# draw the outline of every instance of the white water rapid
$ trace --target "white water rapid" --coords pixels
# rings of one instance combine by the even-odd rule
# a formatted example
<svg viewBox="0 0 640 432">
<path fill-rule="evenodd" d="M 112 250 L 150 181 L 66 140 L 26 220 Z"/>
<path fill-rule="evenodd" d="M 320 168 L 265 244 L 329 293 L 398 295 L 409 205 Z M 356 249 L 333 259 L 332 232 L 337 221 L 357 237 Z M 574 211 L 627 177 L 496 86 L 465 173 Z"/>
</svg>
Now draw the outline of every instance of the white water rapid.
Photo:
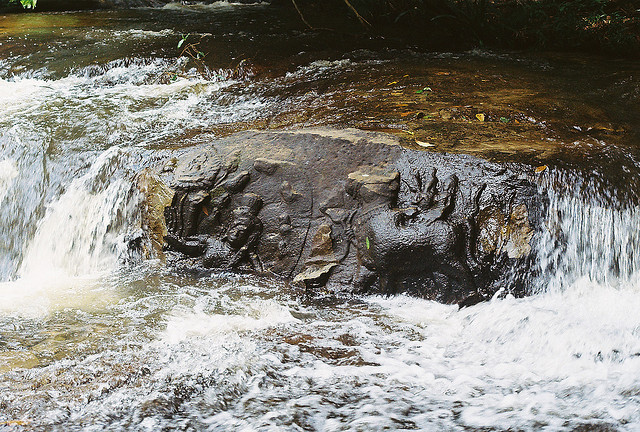
<svg viewBox="0 0 640 432">
<path fill-rule="evenodd" d="M 388 65 L 346 59 L 314 60 L 274 79 L 276 96 L 256 96 L 258 87 L 269 82 L 246 82 L 230 70 L 204 74 L 186 68 L 185 62 L 152 57 L 101 60 L 107 47 L 128 38 L 148 43 L 151 52 L 162 39 L 174 50 L 180 31 L 169 27 L 188 16 L 171 14 L 226 13 L 242 6 L 226 4 L 198 9 L 176 4 L 149 13 L 168 28 L 140 29 L 136 20 L 103 13 L 112 20 L 103 30 L 89 26 L 73 39 L 88 66 L 23 68 L 47 50 L 13 54 L 0 61 L 0 431 L 371 431 L 394 430 L 447 431 L 639 431 L 640 423 L 640 209 L 632 204 L 618 205 L 603 198 L 596 188 L 573 187 L 588 176 L 548 169 L 539 190 L 548 197 L 546 218 L 535 238 L 536 263 L 529 278 L 534 294 L 522 299 L 508 295 L 464 309 L 405 296 L 387 297 L 306 298 L 299 290 L 273 279 L 229 274 L 195 274 L 165 267 L 160 260 L 131 256 L 128 245 L 139 234 L 141 197 L 135 186 L 137 173 L 176 151 L 212 140 L 215 129 L 268 117 L 282 107 L 323 106 L 326 96 L 304 88 L 313 79 L 319 89 L 333 77 L 348 82 L 341 74 Z M 55 37 L 57 50 L 67 46 L 78 12 Z M 282 87 L 301 85 L 302 98 L 279 96 Z M 380 82 L 392 84 L 400 75 L 389 60 L 390 70 Z M 1 33 L 3 44 L 29 45 L 24 40 Z M 246 34 L 232 33 L 232 39 L 245 40 Z M 507 60 L 494 60 L 498 71 Z"/>
</svg>

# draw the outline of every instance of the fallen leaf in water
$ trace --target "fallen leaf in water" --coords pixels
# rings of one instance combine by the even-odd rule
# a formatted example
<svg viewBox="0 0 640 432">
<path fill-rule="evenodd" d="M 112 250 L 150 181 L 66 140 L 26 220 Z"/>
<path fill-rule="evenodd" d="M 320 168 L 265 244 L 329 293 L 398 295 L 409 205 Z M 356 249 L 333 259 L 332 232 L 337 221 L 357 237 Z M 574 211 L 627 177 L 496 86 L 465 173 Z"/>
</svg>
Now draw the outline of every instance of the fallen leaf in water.
<svg viewBox="0 0 640 432">
<path fill-rule="evenodd" d="M 420 146 L 425 148 L 434 147 L 435 145 L 430 143 L 421 141 L 415 140 L 415 143 Z"/>
<path fill-rule="evenodd" d="M 450 75 L 450 72 L 437 72 L 436 75 Z"/>
<path fill-rule="evenodd" d="M 29 421 L 15 420 L 12 420 L 8 421 L 0 422 L 0 425 L 11 426 L 28 426 L 31 422 Z"/>
<path fill-rule="evenodd" d="M 544 171 L 548 168 L 546 165 L 542 165 L 535 168 L 535 173 L 540 173 Z"/>
<path fill-rule="evenodd" d="M 479 113 L 475 116 L 479 121 L 484 122 L 485 120 L 485 115 L 483 113 Z"/>
<path fill-rule="evenodd" d="M 410 135 L 414 135 L 414 132 L 412 131 L 403 131 Z"/>
<path fill-rule="evenodd" d="M 405 112 L 400 114 L 402 118 L 403 117 L 406 117 L 414 113 L 411 111 L 407 111 L 409 112 Z"/>
<path fill-rule="evenodd" d="M 387 83 L 387 85 L 393 85 L 398 83 L 398 81 L 394 81 Z"/>
<path fill-rule="evenodd" d="M 442 119 L 445 120 L 450 120 L 453 116 L 451 112 L 444 110 L 440 110 L 439 113 Z"/>
</svg>

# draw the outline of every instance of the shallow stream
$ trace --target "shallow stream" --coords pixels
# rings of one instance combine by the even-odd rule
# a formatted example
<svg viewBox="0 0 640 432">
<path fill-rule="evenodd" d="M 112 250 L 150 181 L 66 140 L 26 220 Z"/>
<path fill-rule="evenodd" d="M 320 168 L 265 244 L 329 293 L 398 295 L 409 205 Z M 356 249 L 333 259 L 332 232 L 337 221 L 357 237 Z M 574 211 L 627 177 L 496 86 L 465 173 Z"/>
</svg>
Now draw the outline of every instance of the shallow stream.
<svg viewBox="0 0 640 432">
<path fill-rule="evenodd" d="M 307 31 L 290 12 L 266 6 L 221 3 L 209 6 L 169 5 L 163 9 L 0 16 L 0 431 L 148 430 L 329 431 L 414 430 L 437 431 L 634 431 L 640 429 L 640 213 L 637 190 L 640 167 L 640 63 L 571 56 L 492 52 L 424 53 L 396 42 L 354 35 L 342 26 L 340 31 Z M 545 230 L 534 238 L 538 259 L 533 295 L 524 299 L 505 297 L 464 309 L 408 297 L 344 296 L 306 297 L 302 290 L 269 278 L 216 273 L 196 276 L 169 269 L 159 260 L 129 255 L 126 243 L 140 231 L 141 197 L 134 178 L 146 167 L 197 144 L 246 128 L 289 128 L 319 125 L 351 127 L 391 132 L 435 150 L 471 153 L 495 160 L 516 161 L 549 166 L 539 176 L 540 191 L 550 198 Z M 179 54 L 191 42 L 206 55 L 202 61 Z"/>
</svg>

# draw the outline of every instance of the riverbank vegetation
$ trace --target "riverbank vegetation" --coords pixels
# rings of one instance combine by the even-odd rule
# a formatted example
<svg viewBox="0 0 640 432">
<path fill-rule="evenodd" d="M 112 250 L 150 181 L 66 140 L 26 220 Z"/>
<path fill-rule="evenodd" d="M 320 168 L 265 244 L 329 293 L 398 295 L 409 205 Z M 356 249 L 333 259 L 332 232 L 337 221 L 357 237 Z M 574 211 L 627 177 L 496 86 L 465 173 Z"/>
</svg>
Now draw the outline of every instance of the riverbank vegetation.
<svg viewBox="0 0 640 432">
<path fill-rule="evenodd" d="M 484 47 L 516 49 L 536 49 L 577 50 L 628 57 L 640 55 L 640 4 L 633 0 L 330 0 L 331 6 L 327 1 L 303 0 L 277 0 L 282 4 L 291 2 L 310 27 L 325 27 L 331 25 L 315 18 L 326 16 L 326 9 L 341 10 L 341 14 L 349 14 L 364 30 L 390 37 L 398 37 L 431 47 L 463 48 Z"/>
<path fill-rule="evenodd" d="M 1 0 L 0 3 L 0 7 L 6 7 L 17 6 L 19 5 L 23 7 L 21 8 L 28 9 L 33 9 L 35 8 L 37 4 L 37 0 Z"/>
<path fill-rule="evenodd" d="M 476 48 L 562 50 L 589 52 L 631 58 L 640 56 L 640 4 L 635 0 L 270 0 L 272 7 L 286 7 L 295 9 L 302 25 L 314 30 L 333 30 L 344 31 L 344 25 L 335 24 L 343 18 L 351 19 L 350 32 L 364 32 L 376 36 L 398 39 L 413 45 L 433 49 L 467 49 Z M 38 10 L 63 10 L 110 5 L 114 7 L 139 6 L 145 0 L 123 0 L 115 2 L 86 2 L 79 0 L 41 0 Z M 36 0 L 0 0 L 0 10 L 9 8 L 13 11 L 36 8 Z M 149 5 L 156 5 L 171 0 L 148 0 Z"/>
</svg>

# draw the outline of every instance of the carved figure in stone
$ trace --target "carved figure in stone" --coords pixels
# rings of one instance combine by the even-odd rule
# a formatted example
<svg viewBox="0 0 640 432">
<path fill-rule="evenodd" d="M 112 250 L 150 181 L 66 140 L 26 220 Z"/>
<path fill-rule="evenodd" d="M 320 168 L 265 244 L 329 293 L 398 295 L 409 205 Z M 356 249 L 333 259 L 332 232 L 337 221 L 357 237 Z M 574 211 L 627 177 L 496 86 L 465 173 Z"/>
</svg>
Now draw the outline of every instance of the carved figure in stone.
<svg viewBox="0 0 640 432">
<path fill-rule="evenodd" d="M 263 225 L 258 215 L 262 206 L 262 200 L 256 194 L 246 194 L 242 196 L 241 205 L 232 211 L 232 221 L 226 233 L 221 239 L 215 238 L 209 238 L 206 245 L 203 263 L 206 267 L 215 268 L 236 268 L 245 263 L 249 264 L 253 270 L 262 271 L 262 265 L 255 249 L 262 233 Z"/>
<path fill-rule="evenodd" d="M 209 192 L 201 189 L 195 190 L 176 190 L 171 206 L 166 208 L 165 215 L 168 227 L 168 234 L 164 237 L 168 247 L 192 257 L 204 256 L 202 265 L 219 269 L 236 268 L 246 263 L 258 271 L 263 269 L 255 250 L 263 228 L 262 222 L 258 217 L 262 204 L 261 198 L 254 194 L 245 194 L 241 196 L 239 205 L 230 212 L 230 216 L 225 229 L 220 221 L 221 216 L 230 204 L 232 195 L 243 190 L 249 180 L 249 173 L 243 172 L 221 183 Z"/>
<path fill-rule="evenodd" d="M 449 297 L 465 296 L 464 291 L 474 292 L 473 279 L 465 259 L 464 246 L 464 230 L 461 224 L 448 219 L 454 209 L 459 181 L 455 174 L 449 177 L 440 185 L 434 169 L 427 184 L 419 173 L 414 176 L 415 185 L 408 188 L 414 193 L 413 206 L 404 208 L 395 208 L 400 184 L 399 173 L 370 170 L 349 174 L 350 182 L 347 191 L 362 205 L 353 223 L 359 260 L 362 265 L 360 283 L 365 290 L 377 281 L 379 291 L 388 294 L 412 288 L 411 284 L 418 285 L 415 289 L 423 289 L 431 287 L 431 291 L 444 301 Z"/>
<path fill-rule="evenodd" d="M 247 132 L 199 147 L 182 156 L 174 165 L 170 182 L 174 197 L 164 211 L 166 225 L 165 248 L 193 258 L 186 264 L 221 269 L 249 269 L 268 272 L 304 284 L 309 291 L 325 287 L 383 293 L 407 292 L 443 302 L 469 305 L 487 298 L 506 285 L 518 296 L 527 292 L 512 280 L 515 269 L 531 261 L 531 243 L 536 225 L 530 226 L 542 206 L 535 187 L 526 177 L 526 167 L 497 165 L 469 156 L 431 153 L 364 139 L 353 142 L 314 133 Z"/>
</svg>

